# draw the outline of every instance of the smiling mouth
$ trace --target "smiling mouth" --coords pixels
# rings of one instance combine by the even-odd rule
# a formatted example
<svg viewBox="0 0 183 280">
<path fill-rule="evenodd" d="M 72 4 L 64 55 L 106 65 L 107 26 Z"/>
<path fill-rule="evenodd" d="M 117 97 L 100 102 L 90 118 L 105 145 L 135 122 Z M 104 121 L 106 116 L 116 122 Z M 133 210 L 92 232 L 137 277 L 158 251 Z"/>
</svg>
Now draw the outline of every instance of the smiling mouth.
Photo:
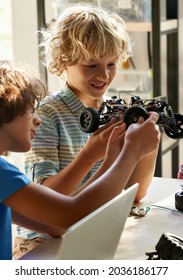
<svg viewBox="0 0 183 280">
<path fill-rule="evenodd" d="M 31 139 L 33 139 L 35 135 L 35 132 L 31 131 Z"/>
<path fill-rule="evenodd" d="M 97 84 L 91 84 L 93 88 L 94 87 L 96 89 L 100 90 L 105 88 L 107 84 L 108 83 L 104 83 L 99 85 Z"/>
</svg>

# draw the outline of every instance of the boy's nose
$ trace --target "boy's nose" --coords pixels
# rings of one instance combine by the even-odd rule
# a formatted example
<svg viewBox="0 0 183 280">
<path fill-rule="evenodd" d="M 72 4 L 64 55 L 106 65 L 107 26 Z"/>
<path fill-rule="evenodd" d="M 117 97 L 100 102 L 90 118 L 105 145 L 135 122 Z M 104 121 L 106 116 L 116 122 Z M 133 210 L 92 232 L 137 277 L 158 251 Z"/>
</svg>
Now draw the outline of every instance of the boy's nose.
<svg viewBox="0 0 183 280">
<path fill-rule="evenodd" d="M 98 80 L 103 80 L 103 81 L 108 79 L 109 77 L 109 75 L 107 69 L 105 69 L 101 70 L 100 72 L 98 72 L 96 76 Z"/>
<path fill-rule="evenodd" d="M 35 114 L 34 119 L 34 125 L 38 127 L 42 122 L 40 118 Z"/>
</svg>

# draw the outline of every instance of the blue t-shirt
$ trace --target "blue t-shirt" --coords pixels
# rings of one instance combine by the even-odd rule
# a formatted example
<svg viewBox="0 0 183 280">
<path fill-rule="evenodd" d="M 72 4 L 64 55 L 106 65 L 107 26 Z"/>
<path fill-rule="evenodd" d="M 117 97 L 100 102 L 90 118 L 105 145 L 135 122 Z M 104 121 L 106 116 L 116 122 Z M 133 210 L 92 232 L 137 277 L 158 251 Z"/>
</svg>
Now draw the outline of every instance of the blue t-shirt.
<svg viewBox="0 0 183 280">
<path fill-rule="evenodd" d="M 31 181 L 26 175 L 19 171 L 19 169 L 14 166 L 1 157 L 0 158 L 0 260 L 8 260 L 12 259 L 12 247 L 11 218 L 11 209 L 5 205 L 4 206 L 3 201 L 7 199 L 9 197 L 14 193 L 25 186 L 31 182 Z"/>
</svg>

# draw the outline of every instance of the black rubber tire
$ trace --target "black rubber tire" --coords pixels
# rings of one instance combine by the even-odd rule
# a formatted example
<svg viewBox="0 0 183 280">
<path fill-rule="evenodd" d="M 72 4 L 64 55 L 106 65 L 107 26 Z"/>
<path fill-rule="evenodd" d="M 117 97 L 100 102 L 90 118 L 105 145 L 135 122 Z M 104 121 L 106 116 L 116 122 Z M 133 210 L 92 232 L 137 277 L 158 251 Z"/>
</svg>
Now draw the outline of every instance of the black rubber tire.
<svg viewBox="0 0 183 280">
<path fill-rule="evenodd" d="M 163 260 L 183 260 L 183 239 L 176 235 L 169 233 L 164 233 L 161 237 L 156 246 L 156 250 L 158 253 L 159 257 Z"/>
<path fill-rule="evenodd" d="M 183 192 L 179 192 L 175 193 L 175 208 L 180 211 L 183 211 Z"/>
<path fill-rule="evenodd" d="M 86 133 L 92 133 L 98 129 L 100 122 L 100 115 L 98 111 L 92 108 L 87 107 L 89 108 L 84 108 L 79 117 L 79 125 L 81 130 Z"/>
<path fill-rule="evenodd" d="M 131 107 L 125 112 L 124 119 L 123 119 L 127 126 L 128 128 L 130 124 L 135 123 L 138 121 L 139 117 L 143 117 L 145 121 L 149 116 L 147 110 L 142 107 L 138 106 L 133 106 L 135 107 Z"/>
<path fill-rule="evenodd" d="M 164 128 L 164 130 L 168 137 L 172 138 L 173 139 L 182 139 L 183 137 L 183 115 L 177 114 L 179 113 L 174 113 L 174 116 L 176 121 L 177 127 L 180 130 L 177 132 L 171 131 L 171 129 L 169 128 Z"/>
</svg>

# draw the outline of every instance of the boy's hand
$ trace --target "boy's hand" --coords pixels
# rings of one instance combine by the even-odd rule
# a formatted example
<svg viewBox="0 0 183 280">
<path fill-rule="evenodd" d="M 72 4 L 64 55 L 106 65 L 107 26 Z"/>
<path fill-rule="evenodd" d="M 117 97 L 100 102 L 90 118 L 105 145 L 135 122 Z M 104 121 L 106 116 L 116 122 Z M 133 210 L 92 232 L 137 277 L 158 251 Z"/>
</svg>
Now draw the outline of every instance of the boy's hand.
<svg viewBox="0 0 183 280">
<path fill-rule="evenodd" d="M 146 121 L 141 117 L 138 122 L 130 125 L 126 131 L 126 124 L 122 124 L 115 127 L 112 132 L 108 142 L 106 154 L 107 161 L 112 164 L 119 154 L 123 147 L 125 141 L 126 145 L 131 145 L 131 151 L 137 153 L 137 158 L 141 157 L 140 158 L 154 151 L 158 148 L 160 139 L 160 135 L 159 128 L 156 124 L 158 120 L 158 114 L 153 112 L 149 112 L 149 117 Z"/>
<path fill-rule="evenodd" d="M 122 121 L 118 122 L 115 122 L 115 120 L 111 120 L 110 122 L 96 130 L 91 136 L 84 147 L 84 149 L 88 156 L 93 159 L 94 162 L 104 159 L 106 153 L 106 149 L 108 141 L 109 138 L 114 128 L 119 126 L 123 123 Z"/>
<path fill-rule="evenodd" d="M 149 118 L 145 121 L 141 116 L 138 121 L 138 122 L 129 126 L 125 136 L 125 142 L 128 146 L 129 144 L 133 147 L 135 147 L 135 151 L 139 157 L 142 157 L 151 153 L 158 149 L 160 140 L 160 133 L 159 128 L 156 124 L 158 120 L 159 116 L 158 114 L 154 112 L 150 112 L 149 114 Z"/>
<path fill-rule="evenodd" d="M 111 164 L 113 163 L 119 154 L 122 148 L 123 148 L 124 140 L 126 129 L 126 124 L 124 123 L 120 125 L 118 122 L 118 126 L 115 127 L 112 132 L 110 136 L 108 141 L 106 153 L 106 157 L 110 163 Z"/>
</svg>

